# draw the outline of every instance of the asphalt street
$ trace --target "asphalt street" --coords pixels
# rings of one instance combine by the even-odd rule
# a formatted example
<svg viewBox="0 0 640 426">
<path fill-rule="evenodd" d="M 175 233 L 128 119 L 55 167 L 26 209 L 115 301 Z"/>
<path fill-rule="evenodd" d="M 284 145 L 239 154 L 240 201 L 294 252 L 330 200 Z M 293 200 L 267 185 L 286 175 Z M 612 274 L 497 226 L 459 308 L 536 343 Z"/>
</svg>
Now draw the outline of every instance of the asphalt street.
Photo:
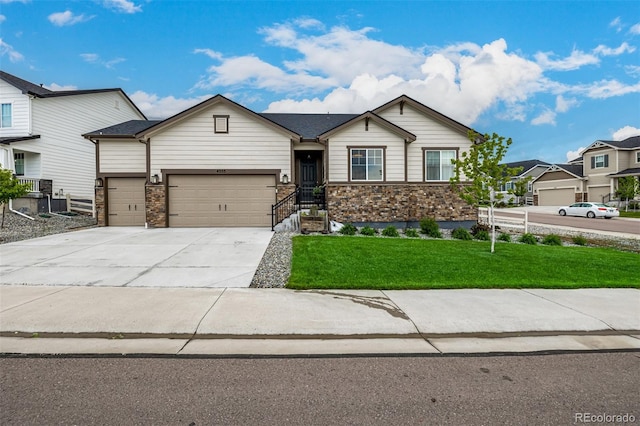
<svg viewBox="0 0 640 426">
<path fill-rule="evenodd" d="M 229 425 L 316 425 L 347 424 L 378 425 L 581 424 L 583 419 L 596 420 L 601 416 L 625 416 L 637 423 L 640 416 L 637 393 L 640 388 L 640 353 L 595 353 L 491 357 L 265 358 L 226 359 L 222 358 L 188 359 L 162 358 L 0 358 L 0 423 L 4 425 L 80 424 Z"/>
</svg>

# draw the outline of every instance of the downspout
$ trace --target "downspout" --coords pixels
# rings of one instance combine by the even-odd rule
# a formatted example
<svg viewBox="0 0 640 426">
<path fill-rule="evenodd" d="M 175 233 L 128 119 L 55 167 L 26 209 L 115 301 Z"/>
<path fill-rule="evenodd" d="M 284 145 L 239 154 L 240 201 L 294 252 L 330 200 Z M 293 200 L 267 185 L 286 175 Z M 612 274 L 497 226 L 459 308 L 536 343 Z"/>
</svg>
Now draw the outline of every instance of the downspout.
<svg viewBox="0 0 640 426">
<path fill-rule="evenodd" d="M 12 208 L 12 201 L 10 198 L 9 203 L 9 211 L 13 213 L 17 214 L 31 220 L 35 220 L 35 218 L 29 216 Z"/>
</svg>

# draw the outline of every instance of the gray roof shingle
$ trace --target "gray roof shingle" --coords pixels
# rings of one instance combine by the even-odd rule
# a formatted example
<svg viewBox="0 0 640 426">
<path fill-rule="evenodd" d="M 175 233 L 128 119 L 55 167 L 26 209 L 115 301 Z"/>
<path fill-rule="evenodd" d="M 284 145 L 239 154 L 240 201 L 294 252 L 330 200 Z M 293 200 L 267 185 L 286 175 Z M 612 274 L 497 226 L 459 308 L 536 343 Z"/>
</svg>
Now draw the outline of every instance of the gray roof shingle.
<svg viewBox="0 0 640 426">
<path fill-rule="evenodd" d="M 284 113 L 260 113 L 259 115 L 289 130 L 299 134 L 305 139 L 315 139 L 317 136 L 343 124 L 352 119 L 359 116 L 359 114 L 306 114 Z"/>
<path fill-rule="evenodd" d="M 102 137 L 132 137 L 162 121 L 163 120 L 131 120 L 128 121 L 90 132 L 83 135 L 85 137 L 97 138 Z"/>
</svg>

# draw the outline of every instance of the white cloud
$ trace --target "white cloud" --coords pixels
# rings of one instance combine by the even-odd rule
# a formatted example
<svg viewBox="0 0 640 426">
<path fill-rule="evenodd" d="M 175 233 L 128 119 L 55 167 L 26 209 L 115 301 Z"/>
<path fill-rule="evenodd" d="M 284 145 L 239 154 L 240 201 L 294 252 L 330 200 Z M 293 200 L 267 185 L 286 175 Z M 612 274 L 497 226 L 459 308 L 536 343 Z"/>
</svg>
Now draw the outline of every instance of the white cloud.
<svg viewBox="0 0 640 426">
<path fill-rule="evenodd" d="M 551 52 L 538 52 L 533 60 L 518 52 L 510 52 L 503 38 L 481 45 L 465 42 L 440 47 L 414 48 L 386 43 L 375 39 L 375 29 L 367 27 L 354 30 L 342 26 L 325 29 L 319 21 L 303 18 L 295 21 L 268 26 L 259 30 L 268 45 L 284 49 L 292 59 L 272 63 L 252 54 L 228 57 L 216 50 L 200 48 L 194 50 L 193 54 L 206 54 L 213 62 L 205 76 L 194 87 L 214 92 L 229 91 L 241 100 L 262 90 L 285 95 L 281 100 L 269 104 L 267 112 L 361 112 L 378 106 L 400 95 L 405 94 L 467 125 L 474 124 L 482 114 L 491 111 L 493 116 L 505 120 L 531 121 L 535 124 L 554 124 L 558 113 L 564 113 L 577 106 L 585 96 L 598 99 L 638 92 L 640 88 L 613 79 L 572 85 L 553 80 L 545 75 L 546 70 L 574 71 L 585 65 L 599 65 L 601 57 L 634 52 L 635 48 L 627 43 L 613 48 L 601 44 L 588 53 L 575 48 L 568 57 L 562 58 Z M 540 93 L 556 95 L 555 104 L 545 106 L 542 113 L 532 119 L 530 103 L 533 97 Z"/>
<path fill-rule="evenodd" d="M 23 3 L 25 4 L 30 2 L 30 0 L 0 0 L 0 4 L 5 4 L 12 3 L 16 2 Z"/>
<path fill-rule="evenodd" d="M 566 158 L 567 162 L 571 161 L 577 158 L 581 157 L 582 153 L 586 148 L 587 147 L 581 147 L 574 151 L 568 151 L 566 154 Z"/>
<path fill-rule="evenodd" d="M 14 63 L 24 60 L 24 56 L 20 53 L 15 50 L 12 46 L 7 43 L 0 37 L 0 57 L 8 56 L 9 60 Z"/>
<path fill-rule="evenodd" d="M 68 91 L 77 90 L 77 87 L 72 85 L 59 85 L 55 83 L 53 83 L 49 85 L 44 85 L 44 87 L 50 90 L 55 91 Z"/>
<path fill-rule="evenodd" d="M 161 98 L 155 94 L 151 94 L 141 91 L 137 91 L 130 96 L 131 99 L 146 116 L 151 119 L 164 119 L 174 115 L 183 111 L 211 97 L 211 95 L 205 95 L 193 98 L 177 98 L 170 96 Z"/>
<path fill-rule="evenodd" d="M 53 25 L 61 27 L 64 26 L 69 26 L 77 24 L 77 23 L 86 22 L 94 18 L 94 16 L 90 16 L 88 17 L 83 14 L 81 15 L 74 15 L 71 11 L 67 10 L 68 11 L 49 14 L 48 19 Z"/>
<path fill-rule="evenodd" d="M 1 14 L 0 15 L 0 23 L 2 23 L 6 21 L 6 16 Z"/>
<path fill-rule="evenodd" d="M 420 78 L 406 78 L 401 75 L 393 74 L 382 76 L 366 73 L 356 76 L 348 87 L 337 87 L 323 99 L 315 98 L 298 102 L 288 99 L 270 104 L 267 111 L 276 112 L 302 109 L 307 112 L 359 112 L 376 107 L 401 94 L 406 94 L 427 105 L 449 116 L 466 124 L 471 124 L 486 110 L 500 101 L 505 104 L 508 111 L 507 115 L 514 119 L 524 119 L 520 105 L 532 94 L 544 87 L 545 79 L 539 66 L 515 54 L 506 52 L 506 42 L 501 39 L 482 46 L 469 43 L 446 48 L 426 57 L 420 68 L 421 74 Z"/>
<path fill-rule="evenodd" d="M 613 140 L 619 141 L 624 140 L 630 137 L 635 136 L 640 136 L 640 129 L 630 126 L 625 126 L 612 133 L 612 136 Z"/>
<path fill-rule="evenodd" d="M 571 98 L 565 99 L 562 95 L 558 95 L 556 98 L 556 104 L 555 111 L 561 113 L 567 112 L 570 109 L 575 106 L 579 105 L 579 101 L 575 98 Z"/>
<path fill-rule="evenodd" d="M 195 87 L 209 89 L 219 86 L 225 86 L 244 85 L 259 89 L 265 89 L 282 93 L 293 91 L 307 92 L 312 88 L 316 90 L 323 90 L 337 85 L 335 80 L 329 80 L 319 76 L 315 76 L 304 73 L 289 73 L 254 56 L 238 56 L 240 57 L 222 58 L 222 64 L 211 66 L 208 70 L 211 74 L 208 78 L 200 81 Z"/>
<path fill-rule="evenodd" d="M 211 49 L 194 49 L 193 53 L 199 54 L 200 53 L 204 54 L 212 59 L 221 60 L 222 60 L 223 56 L 221 53 L 214 51 Z"/>
<path fill-rule="evenodd" d="M 640 33 L 640 23 L 637 23 L 630 28 L 629 33 L 636 35 L 639 35 Z"/>
<path fill-rule="evenodd" d="M 534 125 L 541 125 L 545 124 L 556 125 L 556 120 L 555 122 L 556 116 L 557 115 L 554 111 L 547 109 L 544 111 L 539 115 L 533 119 L 531 120 L 531 124 Z"/>
<path fill-rule="evenodd" d="M 586 65 L 598 64 L 600 60 L 597 56 L 577 50 L 573 50 L 570 56 L 563 59 L 554 60 L 550 58 L 555 54 L 548 52 L 537 52 L 534 56 L 538 64 L 543 68 L 547 70 L 554 70 L 565 71 L 574 70 Z"/>
<path fill-rule="evenodd" d="M 615 28 L 616 32 L 620 32 L 622 29 L 623 25 L 620 17 L 617 17 L 609 23 L 609 27 Z"/>
<path fill-rule="evenodd" d="M 117 12 L 131 14 L 142 11 L 142 7 L 140 5 L 136 5 L 132 2 L 127 0 L 103 0 L 104 6 Z"/>
<path fill-rule="evenodd" d="M 640 81 L 634 85 L 626 85 L 616 80 L 602 80 L 590 84 L 573 86 L 569 90 L 570 92 L 585 95 L 590 98 L 597 99 L 604 99 L 616 96 L 620 96 L 635 93 L 640 93 Z"/>
<path fill-rule="evenodd" d="M 628 43 L 624 42 L 617 48 L 613 49 L 608 47 L 604 45 L 600 45 L 596 47 L 593 51 L 594 53 L 599 54 L 605 56 L 617 56 L 622 54 L 626 52 L 631 53 L 635 51 L 635 47 L 631 46 Z"/>
<path fill-rule="evenodd" d="M 100 55 L 93 53 L 85 53 L 80 55 L 85 62 L 86 62 L 103 66 L 108 69 L 114 69 L 117 64 L 127 60 L 124 58 L 116 58 L 106 61 L 101 59 Z"/>
</svg>

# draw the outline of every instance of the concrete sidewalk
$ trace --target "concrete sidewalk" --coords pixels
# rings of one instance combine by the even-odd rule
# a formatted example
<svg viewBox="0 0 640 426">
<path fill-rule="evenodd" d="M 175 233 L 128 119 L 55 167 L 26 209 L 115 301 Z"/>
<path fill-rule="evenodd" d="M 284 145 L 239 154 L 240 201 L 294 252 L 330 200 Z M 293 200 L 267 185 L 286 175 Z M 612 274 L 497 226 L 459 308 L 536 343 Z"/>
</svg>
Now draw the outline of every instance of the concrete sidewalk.
<svg viewBox="0 0 640 426">
<path fill-rule="evenodd" d="M 239 355 L 411 354 L 439 354 L 584 350 L 640 350 L 640 289 L 531 290 L 323 291 L 294 291 L 285 289 L 76 287 L 0 286 L 0 353 L 89 354 Z"/>
</svg>

